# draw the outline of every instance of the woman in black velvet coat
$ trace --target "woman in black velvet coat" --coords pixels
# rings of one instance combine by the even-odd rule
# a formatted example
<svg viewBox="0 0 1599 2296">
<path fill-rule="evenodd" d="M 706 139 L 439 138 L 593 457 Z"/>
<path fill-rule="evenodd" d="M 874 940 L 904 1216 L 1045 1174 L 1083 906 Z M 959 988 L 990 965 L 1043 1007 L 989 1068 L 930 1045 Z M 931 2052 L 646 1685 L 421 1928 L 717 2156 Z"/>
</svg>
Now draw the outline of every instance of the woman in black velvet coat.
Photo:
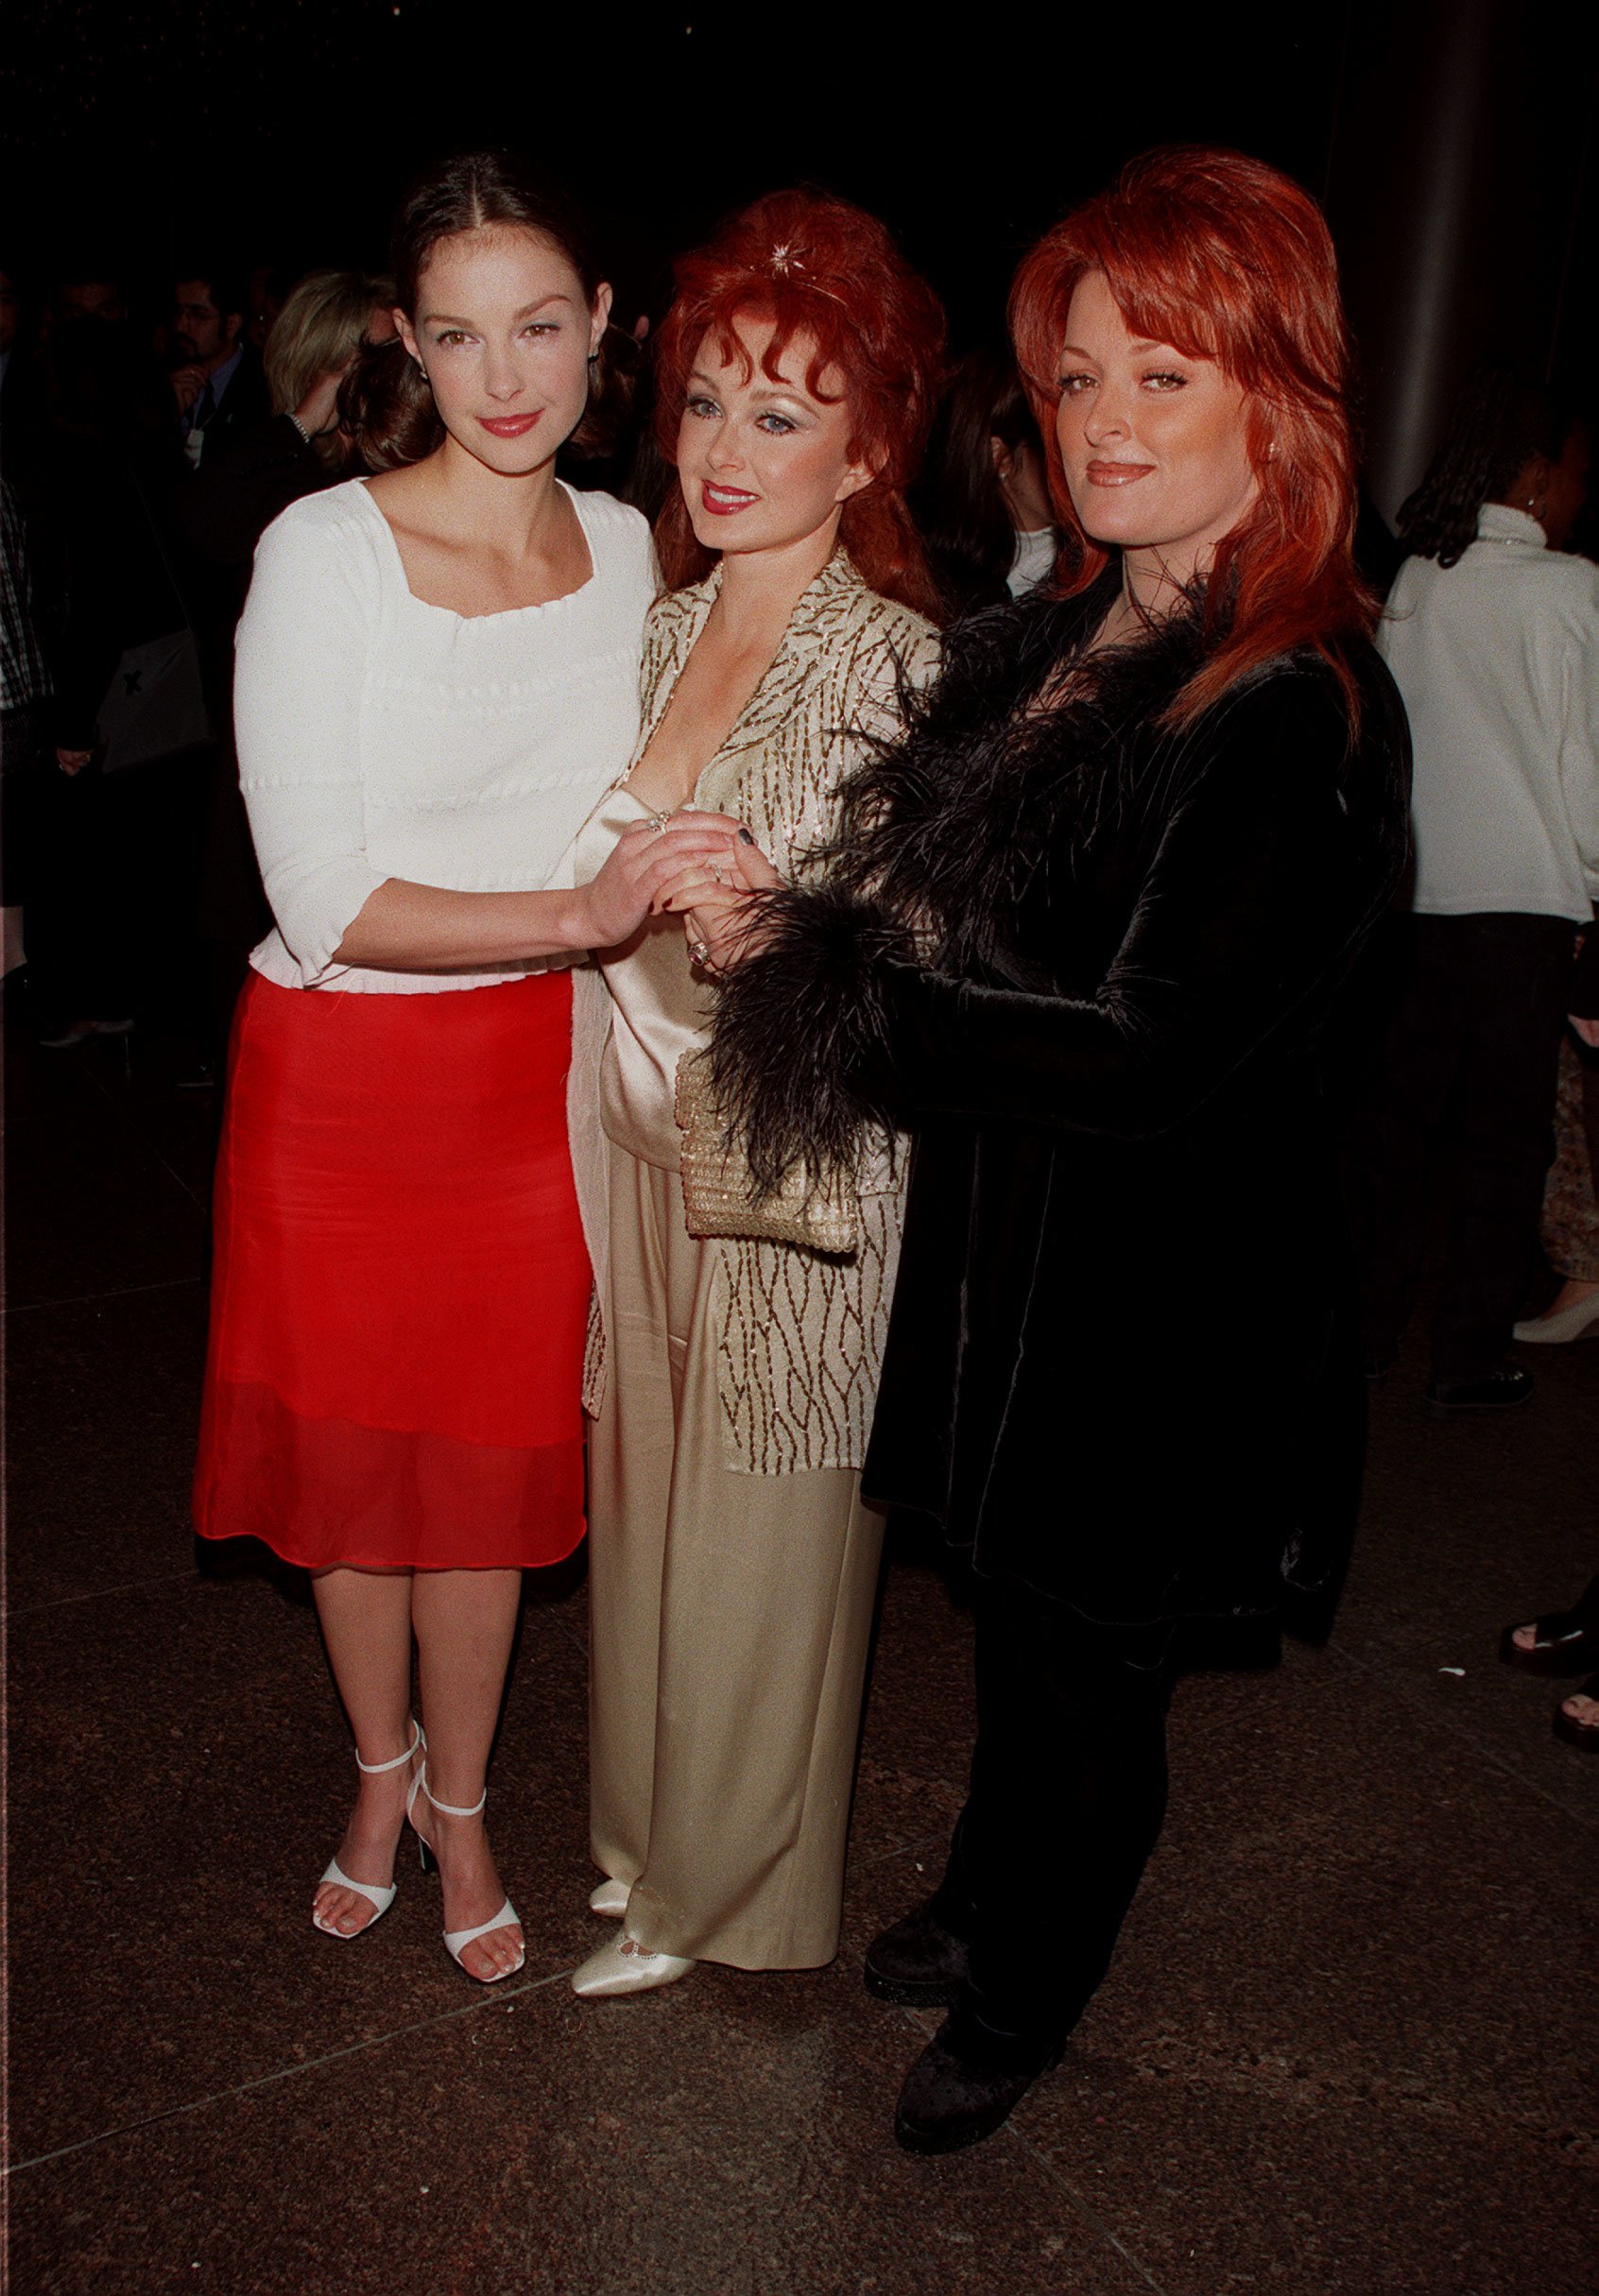
<svg viewBox="0 0 1599 2296">
<path fill-rule="evenodd" d="M 1313 202 L 1274 171 L 1229 153 L 1152 154 L 1033 251 L 1012 293 L 1012 331 L 1043 425 L 1072 555 L 1055 591 L 979 617 L 950 636 L 941 679 L 911 711 L 911 735 L 855 779 L 833 864 L 809 888 L 763 894 L 757 916 L 709 889 L 689 922 L 724 966 L 718 1080 L 763 1185 L 797 1160 L 847 1163 L 863 1122 L 886 1120 L 915 1136 L 907 1229 L 865 1488 L 875 1500 L 931 1516 L 976 1568 L 979 1731 L 971 1791 L 940 1891 L 870 1949 L 870 1991 L 954 2012 L 905 2081 L 896 2132 L 910 2150 L 945 2150 L 988 2134 L 1063 2044 L 1103 1973 L 1164 1812 L 1167 1663 L 1181 1620 L 1276 1617 L 1288 1589 L 1326 1590 L 1352 1519 L 1362 1450 L 1361 1380 L 1315 1044 L 1331 1001 L 1403 868 L 1409 748 L 1401 705 L 1367 638 L 1374 609 L 1350 556 L 1356 502 L 1344 396 L 1346 348 L 1331 246 Z"/>
</svg>

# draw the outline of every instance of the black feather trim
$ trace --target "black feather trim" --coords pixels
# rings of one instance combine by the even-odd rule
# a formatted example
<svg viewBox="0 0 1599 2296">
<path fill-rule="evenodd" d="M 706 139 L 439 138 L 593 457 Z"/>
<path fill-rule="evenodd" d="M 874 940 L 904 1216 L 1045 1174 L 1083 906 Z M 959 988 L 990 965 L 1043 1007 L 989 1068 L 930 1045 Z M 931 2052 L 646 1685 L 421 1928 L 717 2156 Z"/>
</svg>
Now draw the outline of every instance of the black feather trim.
<svg viewBox="0 0 1599 2296">
<path fill-rule="evenodd" d="M 1195 735 L 1149 735 L 1216 639 L 1219 623 L 1197 587 L 1186 610 L 1151 625 L 1134 641 L 1097 655 L 1052 707 L 1039 700 L 1101 622 L 1121 578 L 1114 562 L 1088 591 L 1065 601 L 1040 594 L 975 615 L 948 633 L 938 679 L 922 694 L 903 689 L 903 736 L 870 742 L 866 761 L 843 782 L 835 832 L 795 885 L 763 897 L 764 946 L 723 981 L 712 1054 L 714 1093 L 765 1192 L 800 1161 L 814 1174 L 856 1159 L 865 1122 L 890 1123 L 885 1089 L 892 1068 L 882 960 L 920 958 L 957 977 L 1015 977 L 1009 928 L 1039 869 L 1083 848 L 1119 817 L 1132 777 L 1162 774 Z"/>
<path fill-rule="evenodd" d="M 932 934 L 941 968 L 983 972 L 1045 858 L 1062 846 L 1080 848 L 1115 819 L 1124 799 L 1131 734 L 1147 730 L 1200 665 L 1207 646 L 1200 594 L 1188 611 L 1150 625 L 1136 641 L 1097 656 L 1055 706 L 1040 706 L 1040 697 L 1103 618 L 1120 575 L 1111 570 L 1086 593 L 1065 602 L 1038 596 L 975 616 L 950 634 L 939 677 L 925 694 L 907 696 L 903 738 L 877 748 L 843 785 L 837 831 L 822 862 L 829 877 Z"/>
<path fill-rule="evenodd" d="M 868 1080 L 887 1044 L 881 961 L 913 954 L 911 935 L 875 905 L 840 884 L 825 882 L 765 894 L 753 930 L 770 936 L 717 984 L 718 1010 L 711 1054 L 712 1088 L 732 1136 L 741 1137 L 757 1191 L 769 1195 L 789 1169 L 801 1162 L 811 1174 L 857 1166 L 863 1126 L 887 1121 Z"/>
</svg>

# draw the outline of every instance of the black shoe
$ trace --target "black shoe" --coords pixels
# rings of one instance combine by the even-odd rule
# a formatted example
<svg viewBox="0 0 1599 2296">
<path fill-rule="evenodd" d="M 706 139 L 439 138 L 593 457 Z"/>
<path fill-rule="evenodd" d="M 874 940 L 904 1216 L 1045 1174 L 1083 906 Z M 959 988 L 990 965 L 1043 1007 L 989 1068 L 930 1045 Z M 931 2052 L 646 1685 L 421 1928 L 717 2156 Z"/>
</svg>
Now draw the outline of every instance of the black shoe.
<svg viewBox="0 0 1599 2296">
<path fill-rule="evenodd" d="M 135 1022 L 129 1018 L 104 1019 L 79 1018 L 72 1020 L 49 1034 L 41 1036 L 36 1039 L 42 1049 L 73 1049 L 96 1036 L 126 1037 L 133 1031 Z"/>
<path fill-rule="evenodd" d="M 1444 1381 L 1434 1379 L 1425 1391 L 1426 1408 L 1435 1417 L 1502 1411 L 1522 1407 L 1530 1399 L 1535 1384 L 1532 1375 L 1519 1368 L 1504 1367 L 1477 1379 Z"/>
<path fill-rule="evenodd" d="M 967 1977 L 968 1945 L 941 1926 L 933 1915 L 931 1899 L 874 1939 L 865 1957 L 864 1984 L 876 1998 L 914 2007 L 954 2006 Z"/>
<path fill-rule="evenodd" d="M 900 2093 L 893 2132 L 901 2148 L 922 2156 L 948 2153 L 972 2146 L 995 2133 L 1040 2074 L 1059 2062 L 1060 2048 L 1029 2069 L 988 2067 L 968 2061 L 947 2044 L 954 2022 L 948 2019 L 910 2069 Z"/>
</svg>

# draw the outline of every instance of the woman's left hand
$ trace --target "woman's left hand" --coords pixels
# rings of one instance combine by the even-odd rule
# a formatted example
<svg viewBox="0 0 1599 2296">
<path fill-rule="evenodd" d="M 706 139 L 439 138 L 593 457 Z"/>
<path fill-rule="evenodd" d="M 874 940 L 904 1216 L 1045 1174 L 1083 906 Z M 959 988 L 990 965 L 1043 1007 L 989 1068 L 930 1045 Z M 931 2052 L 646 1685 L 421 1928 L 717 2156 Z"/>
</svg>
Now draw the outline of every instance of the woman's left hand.
<svg viewBox="0 0 1599 2296">
<path fill-rule="evenodd" d="M 682 915 L 691 956 L 702 968 L 718 972 L 748 955 L 756 944 L 749 931 L 748 908 L 752 896 L 781 885 L 781 875 L 746 828 L 741 828 L 737 838 L 707 867 L 702 858 L 690 865 L 680 879 L 665 887 L 658 904 L 662 910 Z"/>
</svg>

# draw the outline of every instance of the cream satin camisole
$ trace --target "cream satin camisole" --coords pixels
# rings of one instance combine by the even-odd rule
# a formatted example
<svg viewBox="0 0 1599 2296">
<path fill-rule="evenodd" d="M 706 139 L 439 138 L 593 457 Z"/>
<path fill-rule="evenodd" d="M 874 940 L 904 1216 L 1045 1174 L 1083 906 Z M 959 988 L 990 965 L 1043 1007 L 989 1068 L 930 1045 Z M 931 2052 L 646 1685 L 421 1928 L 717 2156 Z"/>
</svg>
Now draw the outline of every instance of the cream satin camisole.
<svg viewBox="0 0 1599 2296">
<path fill-rule="evenodd" d="M 689 963 L 682 917 L 675 915 L 650 917 L 629 941 L 595 958 L 611 1001 L 612 1019 L 598 1081 L 601 1127 L 611 1142 L 641 1161 L 670 1172 L 679 1169 L 679 1135 L 674 1114 L 675 1077 L 679 1057 L 706 1042 L 713 1010 L 712 991 L 696 979 Z M 576 882 L 586 883 L 595 877 L 625 828 L 654 815 L 625 785 L 610 791 L 578 832 L 574 850 Z"/>
</svg>

